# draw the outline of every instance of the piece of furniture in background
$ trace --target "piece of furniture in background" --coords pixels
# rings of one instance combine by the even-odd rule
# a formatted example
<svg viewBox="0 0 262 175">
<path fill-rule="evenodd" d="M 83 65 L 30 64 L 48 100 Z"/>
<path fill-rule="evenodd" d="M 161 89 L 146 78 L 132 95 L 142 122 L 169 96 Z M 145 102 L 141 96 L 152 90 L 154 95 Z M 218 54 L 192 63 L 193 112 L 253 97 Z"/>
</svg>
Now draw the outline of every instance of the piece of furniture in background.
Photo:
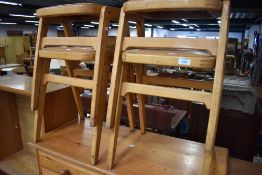
<svg viewBox="0 0 262 175">
<path fill-rule="evenodd" d="M 5 75 L 9 72 L 13 70 L 14 68 L 18 68 L 22 66 L 19 64 L 3 64 L 5 65 L 0 65 L 0 75 Z"/>
<path fill-rule="evenodd" d="M 35 117 L 34 112 L 30 109 L 32 85 L 32 78 L 24 76 L 15 75 L 13 76 L 0 76 L 0 134 L 1 138 L 0 147 L 0 169 L 4 170 L 11 174 L 14 174 L 14 169 L 9 167 L 15 166 L 15 162 L 20 161 L 29 157 L 30 162 L 26 161 L 24 166 L 19 167 L 22 169 L 16 169 L 17 174 L 36 174 L 38 170 L 37 167 L 34 148 L 29 146 L 27 142 L 32 142 L 34 137 L 34 127 Z M 45 113 L 44 121 L 45 125 L 44 129 L 48 132 L 76 119 L 77 113 L 72 94 L 71 89 L 67 86 L 54 84 L 50 84 L 47 89 L 46 108 L 44 112 Z M 13 156 L 13 154 L 21 150 L 21 151 Z M 9 156 L 8 160 L 4 159 Z M 54 117 L 59 116 L 61 117 Z"/>
<path fill-rule="evenodd" d="M 88 159 L 88 162 L 84 162 L 85 166 L 96 165 L 98 160 L 103 124 L 103 115 L 106 107 L 105 104 L 107 88 L 107 84 L 109 77 L 110 66 L 112 62 L 115 42 L 115 38 L 108 35 L 110 23 L 118 21 L 119 17 L 120 9 L 114 7 L 110 7 L 89 3 L 79 3 L 77 4 L 70 4 L 44 8 L 37 10 L 37 14 L 40 18 L 38 35 L 36 49 L 36 61 L 34 65 L 33 89 L 32 102 L 32 109 L 36 111 L 37 115 L 35 138 L 34 142 L 36 143 L 38 160 L 39 160 L 40 174 L 46 168 L 53 173 L 57 172 L 52 170 L 52 166 L 48 167 L 41 161 L 43 157 L 47 152 L 38 147 L 39 145 L 43 146 L 42 143 L 46 141 L 53 145 L 53 137 L 49 138 L 49 133 L 40 134 L 41 125 L 43 116 L 41 112 L 45 109 L 44 102 L 46 94 L 45 92 L 47 84 L 51 82 L 55 83 L 64 84 L 71 86 L 74 96 L 76 105 L 78 109 L 79 115 L 78 121 L 76 121 L 71 125 L 76 125 L 75 130 L 82 130 L 85 122 L 80 95 L 83 89 L 92 89 L 92 99 L 90 123 L 86 122 L 93 128 L 88 128 L 88 132 L 92 132 L 91 138 L 88 138 L 88 143 L 92 142 L 88 147 L 89 150 L 81 155 L 83 159 Z M 80 22 L 87 22 L 95 20 L 99 21 L 97 37 L 80 37 L 74 36 L 72 29 L 73 22 Z M 49 73 L 51 59 L 55 59 L 64 60 L 66 64 L 67 76 L 55 75 Z M 91 80 L 83 77 L 79 78 L 79 70 L 85 77 L 86 70 L 80 70 L 79 62 L 94 61 L 94 74 Z M 47 37 L 48 27 L 55 23 L 62 24 L 64 28 L 64 33 L 65 37 Z M 78 132 L 72 131 L 70 137 L 80 138 L 84 135 Z M 57 154 L 61 149 L 54 148 L 49 156 L 58 156 Z M 70 147 L 72 152 L 79 152 L 74 147 Z M 68 163 L 66 158 L 64 164 Z M 75 159 L 76 163 L 80 159 Z M 65 152 L 64 157 L 68 156 Z"/>
<path fill-rule="evenodd" d="M 146 109 L 145 107 L 147 126 L 147 130 L 161 134 L 166 135 L 173 136 L 177 136 L 181 135 L 179 134 L 180 122 L 185 118 L 183 117 L 187 117 L 187 112 L 184 110 L 179 110 L 168 105 L 147 104 Z M 83 108 L 85 115 L 90 114 L 91 100 L 91 96 L 86 93 L 82 94 L 81 95 L 82 102 L 83 104 Z M 123 108 L 121 116 L 121 124 L 126 126 L 130 126 L 128 117 L 128 113 L 126 103 L 123 103 Z M 134 111 L 134 127 L 138 129 L 140 126 L 138 111 L 138 106 L 139 105 L 135 104 L 133 105 Z M 106 110 L 104 116 L 104 121 L 106 121 Z"/>
<path fill-rule="evenodd" d="M 114 169 L 115 161 L 122 162 L 116 156 L 119 127 L 121 117 L 122 103 L 124 98 L 130 98 L 130 93 L 137 94 L 140 121 L 141 133 L 145 133 L 145 95 L 201 102 L 210 110 L 210 115 L 205 143 L 203 146 L 203 155 L 198 155 L 190 154 L 193 158 L 197 157 L 203 160 L 200 165 L 195 162 L 183 165 L 183 161 L 174 163 L 174 159 L 180 159 L 184 156 L 187 157 L 187 154 L 180 153 L 187 150 L 187 144 L 183 151 L 174 144 L 172 152 L 175 155 L 166 156 L 166 162 L 169 158 L 176 166 L 175 171 L 180 168 L 183 172 L 185 167 L 189 171 L 193 168 L 198 167 L 198 172 L 194 173 L 207 175 L 216 174 L 227 174 L 227 161 L 228 156 L 227 149 L 218 148 L 222 151 L 216 152 L 215 144 L 216 130 L 218 121 L 223 82 L 226 46 L 229 24 L 228 26 L 230 11 L 230 0 L 218 1 L 214 0 L 210 1 L 199 1 L 182 0 L 177 3 L 173 1 L 163 0 L 131 0 L 124 4 L 121 12 L 114 61 L 110 89 L 110 94 L 108 108 L 108 115 L 111 120 L 108 126 L 112 127 L 110 137 L 108 156 L 108 164 L 110 169 Z M 176 15 L 182 18 L 181 10 L 187 11 L 184 15 L 185 18 L 196 17 L 200 14 L 209 18 L 215 13 L 221 18 L 221 24 L 218 40 L 198 39 L 150 38 L 144 37 L 144 20 L 149 18 L 154 19 L 172 18 Z M 153 65 L 188 68 L 191 69 L 214 70 L 215 74 L 213 87 L 211 91 L 207 91 L 201 88 L 201 82 L 195 80 L 194 84 L 200 85 L 199 91 L 193 87 L 181 88 L 177 88 L 176 84 L 172 84 L 172 78 L 152 77 L 145 75 L 145 65 Z M 136 23 L 137 33 L 137 37 L 130 37 L 129 30 L 129 21 L 133 19 Z M 135 66 L 136 82 L 130 80 L 129 75 L 134 72 L 131 66 Z M 136 15 L 140 18 L 131 18 Z M 152 80 L 150 83 L 144 79 Z M 224 160 L 224 161 L 219 160 L 218 156 Z M 193 12 L 199 11 L 197 13 L 191 14 Z M 140 154 L 145 154 L 142 150 Z M 183 147 L 181 142 L 179 146 Z M 164 145 L 170 147 L 170 145 Z"/>
<path fill-rule="evenodd" d="M 34 58 L 35 52 L 34 54 L 35 49 L 32 49 L 30 42 L 30 38 L 28 37 L 24 37 L 23 40 L 24 52 L 24 56 L 23 60 L 24 64 L 25 64 L 29 66 L 33 66 L 34 62 Z"/>
<path fill-rule="evenodd" d="M 259 120 L 260 116 L 256 114 L 252 115 L 246 114 L 242 112 L 238 111 L 228 110 L 221 109 L 218 124 L 217 134 L 216 141 L 216 145 L 228 148 L 230 156 L 236 158 L 252 161 L 255 152 L 255 148 L 256 138 L 259 132 Z M 189 120 L 189 130 L 187 138 L 190 140 L 204 143 L 206 134 L 208 121 L 209 112 L 203 105 L 194 103 L 192 105 L 191 112 Z"/>
<path fill-rule="evenodd" d="M 5 51 L 5 46 L 0 46 L 0 64 L 1 64 L 3 59 L 4 63 L 5 65 L 7 63 Z"/>
</svg>

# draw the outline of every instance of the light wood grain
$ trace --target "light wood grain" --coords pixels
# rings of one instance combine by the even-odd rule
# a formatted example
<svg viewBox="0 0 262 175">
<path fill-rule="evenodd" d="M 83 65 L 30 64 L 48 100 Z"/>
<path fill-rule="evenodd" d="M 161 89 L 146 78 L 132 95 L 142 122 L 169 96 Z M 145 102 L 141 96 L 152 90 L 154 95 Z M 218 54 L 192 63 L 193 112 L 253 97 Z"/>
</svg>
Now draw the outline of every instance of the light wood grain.
<svg viewBox="0 0 262 175">
<path fill-rule="evenodd" d="M 86 61 L 94 61 L 95 59 L 95 50 L 91 47 L 51 47 L 47 48 L 44 48 L 39 51 L 39 56 L 44 58 L 57 59 L 64 60 L 77 61 L 81 60 Z"/>
<path fill-rule="evenodd" d="M 129 128 L 125 127 L 120 127 L 119 133 L 117 154 L 116 155 L 116 160 L 117 164 L 113 170 L 108 170 L 107 165 L 107 150 L 110 131 L 109 129 L 103 128 L 102 139 L 101 144 L 99 164 L 92 166 L 89 157 L 91 151 L 90 147 L 92 136 L 92 129 L 88 127 L 89 125 L 88 120 L 84 121 L 82 121 L 73 123 L 66 127 L 49 134 L 38 143 L 33 145 L 46 156 L 51 157 L 51 162 L 54 157 L 57 162 L 66 161 L 66 164 L 62 162 L 62 166 L 68 165 L 67 163 L 72 164 L 80 170 L 84 169 L 99 174 L 109 174 L 142 175 L 146 174 L 157 175 L 161 174 L 165 175 L 184 174 L 192 175 L 193 174 L 200 175 L 202 172 L 202 166 L 204 159 L 205 150 L 204 149 L 204 144 L 194 142 L 151 133 L 143 134 L 139 131 L 131 132 Z M 226 149 L 220 148 L 216 148 L 217 162 L 217 174 L 222 175 L 226 174 L 226 166 L 225 168 L 228 153 Z"/>
<path fill-rule="evenodd" d="M 203 174 L 208 175 L 212 172 L 211 168 L 214 161 L 215 161 L 216 157 L 214 157 L 214 147 L 217 127 L 220 109 L 220 105 L 222 93 L 224 76 L 224 68 L 226 49 L 226 45 L 228 37 L 229 24 L 230 8 L 230 1 L 223 1 L 223 4 L 221 18 L 221 26 L 219 36 L 218 48 L 217 59 L 215 70 L 214 82 L 213 89 L 211 105 L 210 109 L 208 125 L 206 139 L 205 147 L 206 151 Z"/>
<path fill-rule="evenodd" d="M 97 15 L 97 17 L 100 13 L 101 9 L 103 6 L 95 4 L 89 3 L 77 3 L 75 4 L 61 5 L 57 6 L 49 7 L 38 9 L 36 13 L 38 17 L 52 17 L 65 16 L 84 15 Z"/>
<path fill-rule="evenodd" d="M 203 39 L 202 38 L 196 39 L 191 39 L 171 38 L 154 38 L 134 37 L 125 37 L 123 42 L 123 46 L 122 48 L 123 50 L 127 50 L 129 48 L 154 48 L 175 49 L 191 49 L 198 50 L 209 51 L 211 55 L 216 55 L 217 51 L 218 42 L 217 40 Z M 206 55 L 208 54 L 203 52 L 205 56 Z"/>
<path fill-rule="evenodd" d="M 139 64 L 146 64 L 159 65 L 168 66 L 185 67 L 196 68 L 209 69 L 213 69 L 215 65 L 216 58 L 205 53 L 197 51 L 177 50 L 161 50 L 157 49 L 153 50 L 139 49 L 135 49 L 131 50 L 128 50 L 124 52 L 122 58 L 124 62 Z M 188 62 L 184 63 L 183 64 L 182 60 L 186 60 Z"/>
</svg>

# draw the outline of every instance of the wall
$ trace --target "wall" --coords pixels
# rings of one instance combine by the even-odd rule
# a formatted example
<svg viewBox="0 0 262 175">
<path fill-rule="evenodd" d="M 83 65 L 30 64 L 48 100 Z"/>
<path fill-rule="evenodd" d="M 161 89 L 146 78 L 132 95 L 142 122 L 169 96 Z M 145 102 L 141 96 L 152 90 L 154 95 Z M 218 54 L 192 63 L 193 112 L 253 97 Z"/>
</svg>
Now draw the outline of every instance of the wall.
<svg viewBox="0 0 262 175">
<path fill-rule="evenodd" d="M 17 42 L 15 43 L 11 44 L 16 46 L 14 47 L 16 51 L 9 50 L 12 48 L 7 49 L 6 54 L 9 55 L 10 55 L 7 59 L 8 63 L 15 63 L 16 61 L 16 54 L 22 54 L 21 48 L 22 46 L 22 42 L 21 37 L 8 37 L 8 39 L 5 39 L 6 35 L 7 35 L 7 31 L 23 31 L 23 34 L 29 34 L 27 33 L 37 32 L 37 26 L 23 25 L 2 25 L 1 23 L 0 28 L 0 45 L 8 45 L 8 43 L 3 43 L 6 42 Z M 59 68 L 60 66 L 61 65 L 65 65 L 63 61 L 57 60 L 52 60 L 51 63 L 50 67 L 53 68 Z M 52 26 L 50 28 L 49 26 L 48 36 L 53 37 L 57 36 L 56 26 Z M 9 52 L 13 54 L 8 54 Z M 18 47 L 18 51 L 17 49 Z"/>
</svg>

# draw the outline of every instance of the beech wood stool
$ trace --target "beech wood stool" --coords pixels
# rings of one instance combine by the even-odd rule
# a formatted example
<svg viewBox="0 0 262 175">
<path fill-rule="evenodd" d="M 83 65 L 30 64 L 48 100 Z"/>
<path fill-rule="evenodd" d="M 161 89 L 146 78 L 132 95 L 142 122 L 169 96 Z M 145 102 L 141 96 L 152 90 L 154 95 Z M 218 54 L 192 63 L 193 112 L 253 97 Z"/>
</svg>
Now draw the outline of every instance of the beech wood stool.
<svg viewBox="0 0 262 175">
<path fill-rule="evenodd" d="M 81 119 L 84 119 L 83 108 L 80 96 L 81 88 L 90 89 L 92 90 L 92 97 L 90 122 L 93 129 L 93 134 L 91 147 L 91 162 L 93 165 L 97 163 L 99 151 L 104 113 L 107 88 L 107 82 L 108 80 L 113 49 L 115 45 L 115 37 L 108 37 L 109 26 L 111 21 L 118 21 L 120 10 L 117 8 L 98 5 L 90 3 L 80 3 L 78 4 L 70 4 L 44 8 L 37 10 L 37 16 L 40 17 L 37 40 L 33 81 L 32 109 L 36 111 L 35 134 L 35 142 L 39 141 L 41 134 L 40 134 L 43 116 L 47 84 L 50 82 L 63 84 L 71 86 L 78 111 Z M 98 33 L 96 37 L 74 37 L 72 26 L 72 22 L 85 22 L 93 20 L 99 20 Z M 79 72 L 79 65 L 80 61 L 95 61 L 94 68 L 93 79 L 91 80 L 76 78 L 77 72 Z M 61 76 L 49 74 L 50 63 L 51 59 L 57 59 L 66 61 L 67 76 Z M 64 28 L 65 37 L 47 37 L 48 27 L 51 24 L 62 24 Z M 87 71 L 85 75 L 89 74 Z"/>
<path fill-rule="evenodd" d="M 144 103 L 144 99 L 143 95 L 160 96 L 162 97 L 201 102 L 210 110 L 210 114 L 206 139 L 205 148 L 205 154 L 202 174 L 212 174 L 214 162 L 217 160 L 214 153 L 214 145 L 219 112 L 223 81 L 224 71 L 225 54 L 228 32 L 228 26 L 230 10 L 230 0 L 178 0 L 174 1 L 166 0 L 130 0 L 123 5 L 121 12 L 113 68 L 111 82 L 111 89 L 108 108 L 111 108 L 110 121 L 108 125 L 112 126 L 109 147 L 109 156 L 108 160 L 109 168 L 113 169 L 115 157 L 123 97 L 127 97 L 130 93 L 138 94 L 139 112 L 140 120 L 145 120 Z M 128 37 L 128 20 L 132 17 L 137 17 L 137 22 L 142 24 L 144 19 L 205 18 L 214 18 L 221 17 L 221 26 L 218 40 L 200 39 L 162 38 Z M 146 76 L 144 67 L 149 64 L 154 65 L 191 68 L 204 69 L 211 69 L 215 71 L 214 81 L 210 89 L 210 83 L 206 88 L 206 82 L 198 81 L 184 81 L 180 86 L 173 82 L 172 78 L 152 77 Z M 132 64 L 136 66 L 136 83 L 130 81 L 129 71 Z M 145 25 L 138 25 L 138 32 L 144 34 L 144 29 L 140 28 Z M 142 122 L 141 130 L 145 131 L 145 121 Z M 198 87 L 197 90 L 192 88 Z"/>
</svg>

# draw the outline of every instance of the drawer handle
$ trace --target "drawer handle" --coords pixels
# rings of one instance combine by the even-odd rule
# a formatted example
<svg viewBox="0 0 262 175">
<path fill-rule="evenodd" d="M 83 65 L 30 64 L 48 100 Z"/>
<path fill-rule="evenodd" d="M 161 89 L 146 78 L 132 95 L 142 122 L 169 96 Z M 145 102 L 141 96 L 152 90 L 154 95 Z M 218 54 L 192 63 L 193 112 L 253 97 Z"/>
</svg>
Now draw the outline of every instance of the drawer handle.
<svg viewBox="0 0 262 175">
<path fill-rule="evenodd" d="M 60 173 L 60 175 L 71 175 L 71 174 L 69 170 L 61 170 Z"/>
</svg>

